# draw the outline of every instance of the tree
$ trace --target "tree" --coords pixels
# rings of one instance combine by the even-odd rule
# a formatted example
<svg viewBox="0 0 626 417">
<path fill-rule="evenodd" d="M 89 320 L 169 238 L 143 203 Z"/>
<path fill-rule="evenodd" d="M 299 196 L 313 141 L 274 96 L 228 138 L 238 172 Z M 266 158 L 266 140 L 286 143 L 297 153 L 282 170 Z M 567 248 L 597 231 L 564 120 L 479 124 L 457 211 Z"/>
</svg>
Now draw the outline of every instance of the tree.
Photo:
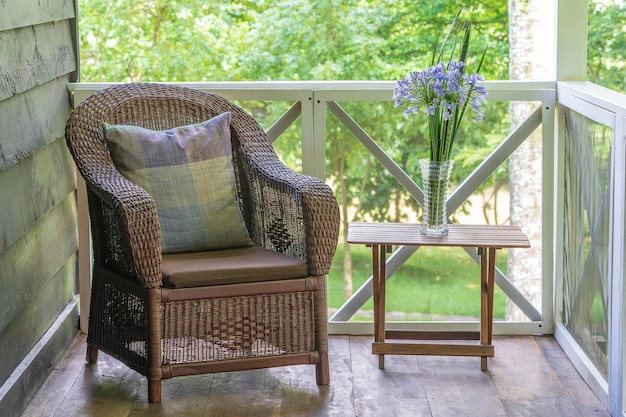
<svg viewBox="0 0 626 417">
<path fill-rule="evenodd" d="M 81 80 L 89 82 L 101 81 L 199 81 L 235 79 L 231 67 L 237 67 L 237 57 L 243 44 L 242 37 L 259 7 L 252 8 L 252 3 L 245 7 L 243 2 L 234 3 L 211 0 L 207 1 L 193 0 L 121 0 L 111 3 L 88 0 L 81 3 L 80 23 Z"/>
<path fill-rule="evenodd" d="M 485 44 L 489 44 L 490 55 L 481 72 L 489 79 L 506 79 L 507 24 L 505 0 L 490 1 L 488 7 L 481 0 L 454 0 L 417 3 L 412 0 L 397 0 L 392 3 L 382 0 L 328 0 L 313 2 L 306 0 L 280 0 L 261 2 L 227 2 L 188 0 L 121 0 L 112 4 L 86 0 L 81 6 L 81 44 L 82 80 L 87 81 L 193 81 L 216 80 L 391 80 L 400 78 L 408 71 L 427 67 L 436 38 L 444 33 L 459 9 L 465 7 L 464 18 L 473 22 L 474 31 L 471 55 L 478 56 Z M 327 134 L 328 173 L 342 207 L 344 231 L 349 221 L 368 218 L 378 220 L 400 220 L 407 214 L 400 207 L 418 211 L 417 203 L 407 195 L 368 153 L 361 152 L 344 129 L 329 122 Z M 365 114 L 360 122 L 385 150 L 408 172 L 418 173 L 417 160 L 426 153 L 426 124 L 419 118 L 404 118 L 399 110 L 392 109 L 391 96 L 388 103 L 342 103 L 351 115 Z M 462 134 L 454 175 L 457 183 L 491 151 L 498 135 L 492 132 L 503 130 L 504 110 L 495 106 L 480 127 L 473 126 Z M 285 160 L 297 161 L 291 144 L 298 141 L 297 132 L 290 132 L 275 145 Z M 253 103 L 249 108 L 259 118 L 274 112 L 278 105 L 270 103 Z M 345 248 L 346 297 L 351 293 L 349 246 Z"/>
<path fill-rule="evenodd" d="M 589 1 L 588 55 L 588 79 L 603 86 L 626 93 L 626 74 L 624 70 L 626 63 L 623 56 L 623 52 L 626 48 L 626 4 L 618 1 Z"/>
<path fill-rule="evenodd" d="M 541 236 L 542 135 L 539 128 L 510 157 L 509 166 L 511 202 L 511 223 L 522 225 L 531 242 L 531 248 L 522 251 L 511 250 L 509 254 L 508 269 L 508 277 L 535 306 L 540 306 L 542 293 Z M 515 80 L 549 79 L 550 69 L 547 64 L 552 62 L 553 51 L 547 47 L 552 42 L 545 42 L 549 37 L 543 31 L 552 27 L 550 17 L 550 3 L 540 0 L 509 0 L 510 32 L 510 79 Z M 510 106 L 511 125 L 515 126 L 528 116 L 536 104 L 532 103 L 516 102 Z M 507 319 L 521 321 L 527 318 L 510 300 L 507 304 Z"/>
</svg>

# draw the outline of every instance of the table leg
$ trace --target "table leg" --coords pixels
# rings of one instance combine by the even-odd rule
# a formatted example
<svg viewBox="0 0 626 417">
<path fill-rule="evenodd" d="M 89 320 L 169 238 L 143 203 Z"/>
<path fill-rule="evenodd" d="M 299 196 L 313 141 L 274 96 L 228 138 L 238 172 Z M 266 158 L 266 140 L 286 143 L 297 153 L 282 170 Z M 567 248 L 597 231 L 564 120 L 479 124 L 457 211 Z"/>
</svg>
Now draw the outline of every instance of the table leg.
<svg viewBox="0 0 626 417">
<path fill-rule="evenodd" d="M 488 281 L 487 283 L 489 291 L 488 299 L 489 303 L 488 314 L 488 330 L 487 339 L 488 344 L 492 344 L 493 322 L 494 299 L 495 283 L 496 248 L 490 248 L 489 251 Z"/>
<path fill-rule="evenodd" d="M 488 260 L 486 248 L 477 248 L 478 254 L 480 261 L 481 296 L 480 332 L 480 342 L 482 346 L 487 344 L 489 308 L 489 304 L 488 300 L 489 296 L 488 273 Z M 487 371 L 487 357 L 481 356 L 481 371 Z"/>
<path fill-rule="evenodd" d="M 481 306 L 480 329 L 480 341 L 481 345 L 492 345 L 493 316 L 494 281 L 495 273 L 495 267 L 496 249 L 491 247 L 487 253 L 486 248 L 478 248 L 478 254 L 480 258 L 481 280 Z M 487 363 L 488 357 L 482 355 L 481 360 L 481 370 L 487 371 L 488 367 Z"/>
<path fill-rule="evenodd" d="M 372 245 L 373 275 L 373 290 L 374 312 L 374 336 L 375 342 L 384 342 L 385 338 L 385 292 L 386 260 L 386 245 Z M 384 369 L 384 354 L 379 354 L 379 369 Z"/>
</svg>

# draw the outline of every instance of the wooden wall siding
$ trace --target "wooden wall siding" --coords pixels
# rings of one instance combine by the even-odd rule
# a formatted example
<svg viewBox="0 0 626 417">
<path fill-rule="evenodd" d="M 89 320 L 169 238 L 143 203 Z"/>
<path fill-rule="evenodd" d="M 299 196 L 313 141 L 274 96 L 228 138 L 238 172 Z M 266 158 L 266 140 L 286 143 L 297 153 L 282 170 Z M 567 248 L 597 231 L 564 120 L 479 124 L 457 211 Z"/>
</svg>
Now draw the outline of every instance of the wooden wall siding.
<svg viewBox="0 0 626 417">
<path fill-rule="evenodd" d="M 0 0 L 0 357 L 0 414 L 17 417 L 50 371 L 50 366 L 60 359 L 74 337 L 77 327 L 75 289 L 78 240 L 74 164 L 65 145 L 64 127 L 71 110 L 67 86 L 71 74 L 77 67 L 74 51 L 73 27 L 75 16 L 74 0 Z"/>
<path fill-rule="evenodd" d="M 22 93 L 36 86 L 65 75 L 75 70 L 74 54 L 71 43 L 71 32 L 67 22 L 51 22 L 35 26 L 31 26 L 0 32 L 0 63 L 0 100 Z"/>
<path fill-rule="evenodd" d="M 64 128 L 70 109 L 67 88 L 69 77 L 65 76 L 53 80 L 45 84 L 39 85 L 25 92 L 0 102 L 0 171 L 4 170 L 31 155 L 36 151 L 57 140 L 64 140 Z"/>
<path fill-rule="evenodd" d="M 0 218 L 12 220 L 2 225 L 0 229 L 0 255 L 25 234 L 28 229 L 44 214 L 51 210 L 71 193 L 76 187 L 74 164 L 64 140 L 58 140 L 8 169 L 0 173 Z"/>
<path fill-rule="evenodd" d="M 72 300 L 74 292 L 74 282 L 76 259 L 73 255 L 66 262 L 59 271 L 50 277 L 47 281 L 39 283 L 40 287 L 35 289 L 29 294 L 32 298 L 22 301 L 19 306 L 20 310 L 14 312 L 16 318 L 0 331 L 0 352 L 3 352 L 3 359 L 0 363 L 0 387 L 3 384 L 41 337 L 55 321 L 66 305 Z M 68 345 L 60 347 L 58 354 L 62 356 Z M 39 385 L 44 381 L 40 380 L 32 383 Z M 37 377 L 45 379 L 45 373 Z M 72 336 L 77 335 L 75 330 Z"/>
<path fill-rule="evenodd" d="M 18 313 L 22 307 L 46 281 L 60 270 L 69 258 L 73 256 L 77 248 L 76 205 L 74 195 L 69 195 L 62 202 L 43 216 L 18 240 L 6 250 L 0 254 L 0 290 L 0 334 L 10 321 L 19 319 Z"/>
<path fill-rule="evenodd" d="M 31 226 L 44 214 L 51 210 L 71 193 L 76 186 L 74 164 L 64 140 L 58 140 L 8 169 L 0 172 L 0 219 L 11 219 L 0 223 L 0 255 L 24 235 Z"/>
<path fill-rule="evenodd" d="M 11 29 L 37 25 L 42 23 L 62 21 L 76 17 L 75 13 L 73 0 L 0 0 L 0 31 L 5 31 Z"/>
<path fill-rule="evenodd" d="M 12 368 L 6 368 L 11 364 L 15 366 L 26 354 L 69 301 L 66 289 L 69 285 L 73 286 L 74 278 L 61 274 L 68 282 L 59 281 L 58 272 L 66 267 L 67 261 L 74 257 L 77 248 L 76 207 L 74 195 L 69 195 L 63 201 L 43 216 L 30 228 L 26 234 L 0 255 L 0 331 L 0 352 L 4 353 L 0 369 L 0 383 L 4 382 Z M 13 326 L 22 329 L 21 337 L 6 337 L 5 330 Z M 39 318 L 23 312 L 34 308 L 42 314 Z M 31 304 L 38 299 L 42 299 L 43 305 L 35 307 Z M 55 299 L 62 299 L 63 303 L 55 304 Z M 40 328 L 42 322 L 47 322 L 48 326 Z"/>
</svg>

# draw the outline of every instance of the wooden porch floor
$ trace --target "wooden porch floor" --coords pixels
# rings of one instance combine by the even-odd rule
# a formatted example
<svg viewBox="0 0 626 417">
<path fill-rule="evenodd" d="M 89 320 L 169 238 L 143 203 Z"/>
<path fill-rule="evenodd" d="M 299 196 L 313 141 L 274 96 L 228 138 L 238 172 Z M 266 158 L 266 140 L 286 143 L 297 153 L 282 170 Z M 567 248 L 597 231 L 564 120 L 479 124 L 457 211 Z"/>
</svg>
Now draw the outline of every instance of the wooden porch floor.
<svg viewBox="0 0 626 417">
<path fill-rule="evenodd" d="M 315 383 L 314 366 L 302 366 L 176 378 L 163 381 L 163 404 L 147 404 L 147 380 L 101 352 L 97 365 L 85 364 L 85 337 L 81 334 L 25 412 L 22 417 L 119 416 L 273 416 L 332 416 L 483 417 L 496 416 L 519 417 L 573 417 L 610 416 L 607 411 L 580 377 L 555 340 L 550 337 L 495 337 L 495 358 L 489 360 L 489 372 L 480 371 L 480 358 L 415 356 L 385 356 L 385 370 L 379 370 L 377 356 L 370 354 L 372 337 L 356 336 L 330 336 L 331 366 L 331 387 L 318 387 Z"/>
</svg>

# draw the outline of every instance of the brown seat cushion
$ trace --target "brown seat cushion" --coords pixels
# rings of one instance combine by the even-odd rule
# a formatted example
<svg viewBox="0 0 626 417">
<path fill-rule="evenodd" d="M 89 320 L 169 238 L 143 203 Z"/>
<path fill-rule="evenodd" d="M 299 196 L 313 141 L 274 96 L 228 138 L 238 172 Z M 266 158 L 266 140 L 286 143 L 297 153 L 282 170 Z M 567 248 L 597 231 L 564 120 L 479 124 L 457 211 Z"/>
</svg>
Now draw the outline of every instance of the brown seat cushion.
<svg viewBox="0 0 626 417">
<path fill-rule="evenodd" d="M 308 276 L 308 267 L 305 261 L 294 258 L 275 251 L 256 246 L 211 251 L 174 254 L 164 254 L 162 262 L 163 286 L 170 288 L 181 288 L 265 281 L 270 280 L 299 278 Z"/>
</svg>

